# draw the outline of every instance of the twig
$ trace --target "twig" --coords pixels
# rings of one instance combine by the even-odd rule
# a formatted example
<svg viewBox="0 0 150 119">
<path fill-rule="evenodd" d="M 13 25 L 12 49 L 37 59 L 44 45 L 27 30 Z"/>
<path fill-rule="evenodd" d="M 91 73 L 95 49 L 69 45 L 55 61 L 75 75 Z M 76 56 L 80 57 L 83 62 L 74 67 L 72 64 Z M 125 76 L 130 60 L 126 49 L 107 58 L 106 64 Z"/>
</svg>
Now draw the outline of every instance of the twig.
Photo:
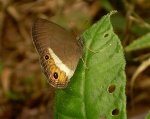
<svg viewBox="0 0 150 119">
<path fill-rule="evenodd" d="M 130 91 L 131 97 L 132 101 L 131 99 L 132 107 L 134 107 L 133 93 L 133 87 L 136 77 L 148 67 L 150 66 L 150 58 L 149 58 L 141 64 L 137 69 L 133 75 L 131 79 L 130 88 L 131 86 Z"/>
</svg>

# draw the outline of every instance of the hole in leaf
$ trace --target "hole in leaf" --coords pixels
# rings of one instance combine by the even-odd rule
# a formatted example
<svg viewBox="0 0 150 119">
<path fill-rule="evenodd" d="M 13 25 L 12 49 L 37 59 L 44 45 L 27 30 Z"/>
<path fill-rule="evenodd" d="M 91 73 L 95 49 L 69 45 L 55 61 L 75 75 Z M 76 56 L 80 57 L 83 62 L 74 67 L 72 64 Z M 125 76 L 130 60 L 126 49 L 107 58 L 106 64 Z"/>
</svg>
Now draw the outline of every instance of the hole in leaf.
<svg viewBox="0 0 150 119">
<path fill-rule="evenodd" d="M 104 36 L 105 38 L 109 36 L 109 34 L 107 32 Z"/>
<path fill-rule="evenodd" d="M 112 115 L 118 115 L 119 114 L 119 110 L 118 109 L 115 109 L 112 111 Z"/>
<path fill-rule="evenodd" d="M 100 119 L 107 119 L 106 114 L 105 116 L 104 114 L 100 116 Z"/>
<path fill-rule="evenodd" d="M 110 94 L 111 93 L 114 92 L 116 88 L 116 86 L 114 85 L 110 85 L 108 90 Z"/>
</svg>

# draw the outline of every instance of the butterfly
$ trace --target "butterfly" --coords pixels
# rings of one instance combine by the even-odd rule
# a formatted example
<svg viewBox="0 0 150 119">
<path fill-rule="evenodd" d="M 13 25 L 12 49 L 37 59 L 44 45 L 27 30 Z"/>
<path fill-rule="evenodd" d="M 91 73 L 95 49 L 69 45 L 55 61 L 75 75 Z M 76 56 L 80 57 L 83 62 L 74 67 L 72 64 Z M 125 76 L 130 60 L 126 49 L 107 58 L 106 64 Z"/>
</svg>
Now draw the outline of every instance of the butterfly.
<svg viewBox="0 0 150 119">
<path fill-rule="evenodd" d="M 65 88 L 70 80 L 74 73 L 80 58 L 82 57 L 83 51 L 83 39 L 81 36 L 78 41 L 72 34 L 60 26 L 48 20 L 44 19 L 37 19 L 34 23 L 32 27 L 32 37 L 34 45 L 39 55 L 39 58 L 42 69 L 43 72 L 46 77 L 49 84 L 56 88 Z"/>
</svg>

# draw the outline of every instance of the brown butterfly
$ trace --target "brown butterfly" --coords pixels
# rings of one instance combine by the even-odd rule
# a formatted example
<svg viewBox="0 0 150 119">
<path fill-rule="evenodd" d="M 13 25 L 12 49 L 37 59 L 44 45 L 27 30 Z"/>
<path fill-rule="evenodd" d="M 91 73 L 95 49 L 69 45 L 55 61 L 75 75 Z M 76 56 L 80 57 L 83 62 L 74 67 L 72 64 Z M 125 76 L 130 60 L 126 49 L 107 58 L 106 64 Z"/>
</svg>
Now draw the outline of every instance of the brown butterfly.
<svg viewBox="0 0 150 119">
<path fill-rule="evenodd" d="M 50 21 L 43 19 L 39 19 L 37 20 L 36 20 L 32 28 L 32 35 L 34 44 L 38 53 L 40 57 L 40 62 L 44 73 L 47 79 L 48 83 L 57 88 L 65 88 L 73 75 L 78 63 L 78 62 L 82 55 L 83 51 L 83 39 L 81 38 L 78 40 L 66 30 L 65 29 Z"/>
</svg>

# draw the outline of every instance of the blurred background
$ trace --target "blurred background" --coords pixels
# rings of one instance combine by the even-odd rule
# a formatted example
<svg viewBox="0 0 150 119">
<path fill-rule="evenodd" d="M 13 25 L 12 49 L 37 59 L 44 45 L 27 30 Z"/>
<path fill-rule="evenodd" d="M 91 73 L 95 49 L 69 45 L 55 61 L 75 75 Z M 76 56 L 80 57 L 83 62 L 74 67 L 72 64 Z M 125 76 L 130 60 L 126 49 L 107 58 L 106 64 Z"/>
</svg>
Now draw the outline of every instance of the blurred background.
<svg viewBox="0 0 150 119">
<path fill-rule="evenodd" d="M 150 0 L 0 0 L 0 119 L 49 119 L 53 118 L 54 89 L 47 83 L 45 77 L 42 73 L 38 58 L 38 55 L 36 51 L 32 42 L 31 33 L 31 29 L 32 25 L 37 18 L 43 18 L 48 19 L 60 25 L 70 31 L 73 35 L 78 35 L 82 33 L 93 24 L 100 20 L 103 15 L 105 15 L 112 10 L 116 10 L 119 12 L 117 14 L 113 15 L 111 20 L 114 28 L 115 33 L 118 35 L 123 45 L 124 49 L 134 41 L 148 33 L 150 30 Z M 127 82 L 126 86 L 127 104 L 127 112 L 128 118 L 133 119 L 144 119 L 145 116 L 150 108 L 150 60 L 148 63 L 148 58 L 150 58 L 150 46 L 149 48 L 132 51 L 127 51 L 125 50 Z M 143 65 L 143 69 L 139 70 Z"/>
</svg>

